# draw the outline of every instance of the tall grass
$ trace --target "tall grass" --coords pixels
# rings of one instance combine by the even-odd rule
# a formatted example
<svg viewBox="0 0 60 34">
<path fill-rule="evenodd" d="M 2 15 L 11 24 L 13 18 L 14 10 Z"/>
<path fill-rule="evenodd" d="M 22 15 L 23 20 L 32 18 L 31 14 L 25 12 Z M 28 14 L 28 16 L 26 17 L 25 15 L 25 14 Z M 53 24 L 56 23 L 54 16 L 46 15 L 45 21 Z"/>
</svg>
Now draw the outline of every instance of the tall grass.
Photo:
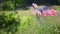
<svg viewBox="0 0 60 34">
<path fill-rule="evenodd" d="M 56 34 L 60 34 L 60 13 L 57 13 L 56 16 L 52 17 L 48 16 L 46 18 L 45 16 L 43 20 L 44 22 L 41 21 L 38 17 L 38 16 L 31 14 L 28 12 L 27 11 L 30 11 L 28 10 L 26 11 L 22 11 L 20 12 L 18 11 L 16 15 L 14 11 L 14 13 L 12 12 L 11 11 L 12 16 L 9 16 L 10 14 L 9 13 L 11 12 L 5 14 L 8 15 L 7 17 L 9 17 L 7 18 L 5 17 L 3 17 L 7 19 L 10 18 L 12 21 L 13 21 L 11 17 L 15 18 L 16 19 L 14 20 L 19 22 L 16 22 L 21 24 L 17 27 L 18 31 L 17 30 L 14 34 Z M 2 34 L 5 33 L 3 34 L 7 34 L 5 32 L 3 32 L 3 30 L 2 28 L 2 31 L 0 29 L 0 32 L 4 33 L 2 33 L 1 33 L 0 33 L 0 34 Z M 12 32 L 9 32 L 8 34 L 13 34 Z M 15 22 L 11 22 L 9 23 L 13 23 Z M 31 11 L 32 13 L 32 10 L 30 10 Z M 4 16 L 3 14 L 2 16 Z M 19 21 L 19 20 L 20 20 L 21 21 Z M 1 22 L 0 21 L 0 23 L 1 23 Z M 6 31 L 6 30 L 5 29 L 5 31 Z"/>
</svg>

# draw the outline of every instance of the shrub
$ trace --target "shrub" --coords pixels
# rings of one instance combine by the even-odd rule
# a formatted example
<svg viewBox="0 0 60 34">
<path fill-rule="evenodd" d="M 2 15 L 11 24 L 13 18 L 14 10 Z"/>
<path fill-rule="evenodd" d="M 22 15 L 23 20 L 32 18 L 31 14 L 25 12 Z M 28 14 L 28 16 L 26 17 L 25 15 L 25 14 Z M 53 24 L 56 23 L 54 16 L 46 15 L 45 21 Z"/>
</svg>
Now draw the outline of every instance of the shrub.
<svg viewBox="0 0 60 34">
<path fill-rule="evenodd" d="M 20 20 L 18 14 L 12 12 L 12 13 L 5 12 L 5 13 L 0 14 L 0 30 L 3 30 L 8 33 L 10 32 L 14 33 L 12 32 L 17 32 L 18 28 L 20 24 Z"/>
<path fill-rule="evenodd" d="M 59 5 L 60 4 L 60 0 L 58 0 Z"/>
<path fill-rule="evenodd" d="M 2 2 L 1 5 L 1 10 L 5 11 L 6 10 L 14 10 L 15 8 L 14 3 L 13 5 L 12 1 L 5 1 L 7 2 Z"/>
</svg>

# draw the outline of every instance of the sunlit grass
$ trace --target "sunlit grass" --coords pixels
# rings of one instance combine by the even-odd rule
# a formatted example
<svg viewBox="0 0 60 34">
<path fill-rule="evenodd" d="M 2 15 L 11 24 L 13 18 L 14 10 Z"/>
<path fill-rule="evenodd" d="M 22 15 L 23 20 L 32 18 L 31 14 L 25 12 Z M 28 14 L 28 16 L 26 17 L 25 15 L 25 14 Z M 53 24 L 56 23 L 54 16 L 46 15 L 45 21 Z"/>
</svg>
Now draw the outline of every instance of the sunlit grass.
<svg viewBox="0 0 60 34">
<path fill-rule="evenodd" d="M 18 32 L 15 33 L 18 34 L 60 34 L 60 13 L 58 13 L 53 17 L 49 17 L 51 16 L 44 17 L 43 21 L 45 22 L 43 22 L 38 18 L 37 17 L 39 16 L 34 15 L 32 12 L 34 11 L 32 7 L 29 8 L 31 9 L 25 10 L 17 10 L 18 14 L 19 15 L 21 20 L 20 25 L 18 28 Z M 13 10 L 12 12 L 14 12 Z M 9 13 L 10 13 L 10 12 L 9 11 Z M 11 33 L 10 32 L 10 34 L 11 34 Z"/>
<path fill-rule="evenodd" d="M 44 18 L 44 22 L 41 22 L 41 20 L 36 17 L 36 15 L 34 15 L 28 12 L 33 12 L 34 10 L 32 10 L 32 8 L 31 9 L 24 12 L 24 11 L 19 12 L 20 15 L 21 15 L 21 18 L 22 16 L 26 16 L 24 18 L 27 17 L 27 18 L 30 18 L 28 17 L 30 15 L 30 17 L 32 17 L 31 15 L 33 15 L 33 18 L 31 19 L 32 20 L 32 22 L 29 21 L 28 23 L 31 23 L 31 25 L 28 25 L 28 26 L 24 26 L 25 28 L 21 28 L 21 30 L 19 31 L 20 34 L 59 34 L 60 32 L 59 30 L 60 30 L 60 17 L 59 17 L 60 16 L 59 13 L 56 14 L 56 16 L 53 17 L 48 16 Z M 23 19 L 24 21 L 25 19 Z M 27 15 L 29 15 L 27 16 Z M 33 20 L 32 19 L 33 19 Z M 27 24 L 27 23 L 26 23 Z M 25 29 L 26 28 L 26 29 Z"/>
</svg>

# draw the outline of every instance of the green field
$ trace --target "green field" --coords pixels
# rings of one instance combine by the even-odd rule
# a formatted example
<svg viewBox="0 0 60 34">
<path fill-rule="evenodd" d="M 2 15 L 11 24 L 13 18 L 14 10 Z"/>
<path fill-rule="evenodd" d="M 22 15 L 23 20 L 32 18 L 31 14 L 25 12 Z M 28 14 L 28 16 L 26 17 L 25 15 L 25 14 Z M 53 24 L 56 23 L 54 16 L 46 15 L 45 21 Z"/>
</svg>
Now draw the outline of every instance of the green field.
<svg viewBox="0 0 60 34">
<path fill-rule="evenodd" d="M 20 12 L 20 15 L 25 16 L 25 15 L 29 15 L 30 16 L 30 15 L 33 15 L 33 18 L 31 19 L 32 20 L 32 22 L 29 21 L 29 23 L 31 23 L 31 25 L 26 25 L 26 26 L 24 26 L 26 29 L 23 28 L 23 29 L 20 30 L 20 34 L 60 34 L 60 13 L 57 12 L 56 16 L 53 17 L 47 16 L 47 17 L 44 17 L 44 19 L 43 20 L 44 22 L 41 21 L 36 15 L 30 14 L 28 11 L 32 12 L 31 11 L 35 11 L 31 9 L 25 12 Z M 27 16 L 26 16 L 27 17 Z M 33 19 L 33 20 L 32 20 Z M 26 24 L 27 24 L 27 23 Z"/>
<path fill-rule="evenodd" d="M 57 14 L 55 16 L 51 17 L 52 16 L 47 16 L 43 18 L 43 23 L 42 20 L 32 12 L 34 11 L 32 8 L 32 7 L 28 10 L 17 10 L 18 14 L 20 17 L 19 18 L 21 19 L 20 26 L 18 28 L 18 32 L 15 32 L 15 34 L 60 34 L 60 14 L 57 10 Z M 10 31 L 9 34 L 12 34 Z M 3 34 L 5 34 L 4 31 Z M 12 13 L 14 12 L 13 10 Z M 8 13 L 10 13 L 9 11 Z M 2 32 L 2 31 L 1 30 L 1 32 Z"/>
</svg>

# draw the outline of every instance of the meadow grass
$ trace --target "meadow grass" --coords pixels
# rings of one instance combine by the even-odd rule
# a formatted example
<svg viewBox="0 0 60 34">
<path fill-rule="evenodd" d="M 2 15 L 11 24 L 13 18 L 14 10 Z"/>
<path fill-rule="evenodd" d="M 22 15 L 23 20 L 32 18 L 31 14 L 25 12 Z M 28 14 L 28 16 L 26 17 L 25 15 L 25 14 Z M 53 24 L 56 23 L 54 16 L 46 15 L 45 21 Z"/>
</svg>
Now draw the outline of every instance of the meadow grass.
<svg viewBox="0 0 60 34">
<path fill-rule="evenodd" d="M 37 16 L 33 13 L 32 12 L 34 11 L 32 7 L 31 6 L 29 10 L 17 10 L 18 14 L 19 16 L 20 14 L 21 23 L 20 21 L 20 26 L 18 28 L 18 32 L 15 33 L 18 34 L 60 34 L 60 13 L 56 12 L 58 13 L 56 15 L 52 17 L 50 16 L 44 17 L 43 21 L 45 22 L 43 22 L 39 19 L 41 18 L 37 18 L 39 17 Z M 10 32 L 9 34 L 11 34 Z M 14 11 L 13 10 L 13 12 L 14 12 Z"/>
<path fill-rule="evenodd" d="M 38 18 L 39 17 L 30 13 L 31 12 L 35 11 L 31 9 L 33 8 L 31 7 L 32 8 L 26 11 L 20 11 L 19 13 L 22 18 L 23 16 L 23 18 L 22 22 L 26 21 L 25 20 L 29 20 L 26 18 L 31 18 L 31 20 L 27 22 L 25 22 L 25 25 L 20 26 L 19 30 L 20 28 L 19 33 L 20 34 L 60 34 L 60 13 L 56 12 L 58 13 L 56 15 L 52 17 L 50 16 L 44 17 L 43 21 L 45 22 L 43 22 Z M 29 23 L 29 24 L 28 25 L 28 23 Z M 22 27 L 22 28 L 21 29 L 21 27 Z M 23 20 L 24 20 L 24 21 L 23 21 Z"/>
</svg>

